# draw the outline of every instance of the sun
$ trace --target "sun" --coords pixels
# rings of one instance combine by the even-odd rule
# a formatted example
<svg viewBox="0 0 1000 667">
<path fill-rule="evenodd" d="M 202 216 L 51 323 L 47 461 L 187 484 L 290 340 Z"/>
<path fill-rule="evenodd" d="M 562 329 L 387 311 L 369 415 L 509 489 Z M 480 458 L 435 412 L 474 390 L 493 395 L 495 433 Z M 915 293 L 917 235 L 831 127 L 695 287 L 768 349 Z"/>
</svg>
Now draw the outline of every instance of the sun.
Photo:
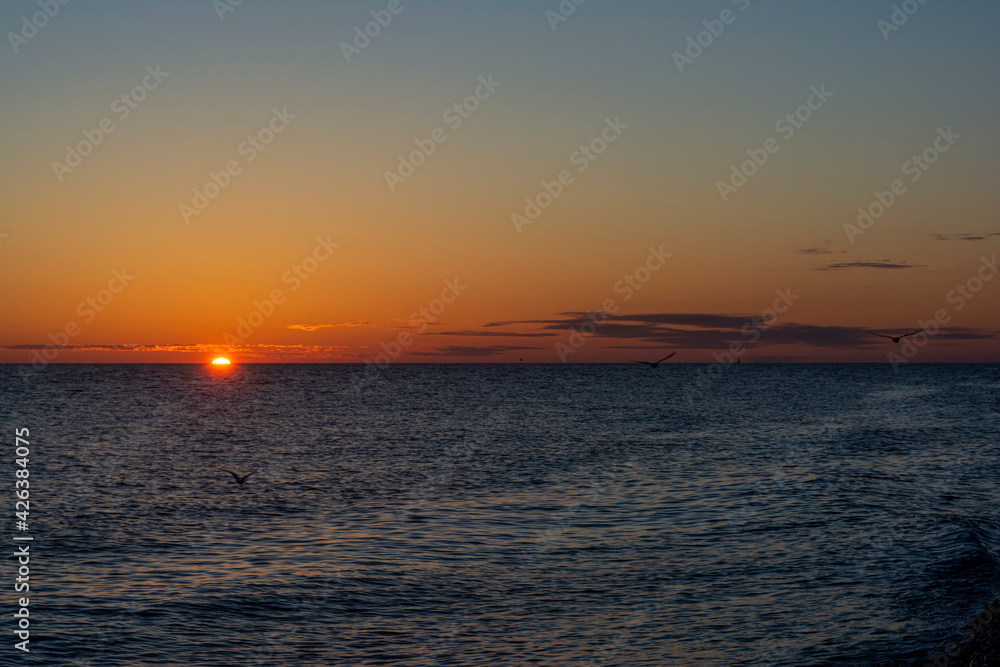
<svg viewBox="0 0 1000 667">
<path fill-rule="evenodd" d="M 214 365 L 228 365 L 231 363 L 228 359 L 221 357 L 214 359 L 211 363 Z"/>
</svg>

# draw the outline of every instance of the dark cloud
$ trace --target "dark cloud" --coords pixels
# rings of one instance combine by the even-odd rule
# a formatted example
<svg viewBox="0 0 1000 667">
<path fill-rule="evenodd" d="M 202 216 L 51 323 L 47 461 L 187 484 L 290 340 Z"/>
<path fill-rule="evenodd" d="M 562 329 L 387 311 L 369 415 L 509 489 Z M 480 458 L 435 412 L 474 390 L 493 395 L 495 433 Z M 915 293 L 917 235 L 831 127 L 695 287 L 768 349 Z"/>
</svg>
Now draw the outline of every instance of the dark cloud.
<svg viewBox="0 0 1000 667">
<path fill-rule="evenodd" d="M 548 323 L 554 320 L 521 320 L 519 321 L 504 321 L 490 322 L 483 325 L 485 327 L 498 327 L 519 324 L 529 324 Z"/>
<path fill-rule="evenodd" d="M 603 338 L 628 339 L 676 348 L 711 349 L 724 348 L 737 341 L 750 345 L 758 332 L 757 342 L 752 343 L 757 346 L 800 344 L 815 347 L 869 347 L 878 343 L 872 340 L 865 329 L 854 327 L 820 326 L 794 323 L 779 323 L 766 328 L 763 324 L 758 326 L 749 319 L 744 319 L 740 327 L 700 329 L 696 330 L 670 328 L 652 324 L 628 324 L 610 323 L 600 328 L 596 335 Z"/>
<path fill-rule="evenodd" d="M 480 347 L 472 346 L 447 346 L 427 351 L 419 351 L 408 353 L 413 356 L 437 357 L 478 358 L 492 357 L 511 351 L 538 350 L 534 347 L 510 346 L 497 345 L 495 346 Z"/>
<path fill-rule="evenodd" d="M 21 345 L 6 345 L 0 346 L 0 348 L 15 350 L 37 350 L 47 347 L 43 344 L 23 344 Z M 80 346 L 68 345 L 63 347 L 63 349 L 72 349 Z"/>
<path fill-rule="evenodd" d="M 750 315 L 695 314 L 690 313 L 671 313 L 667 314 L 646 314 L 609 316 L 602 328 L 612 327 L 617 323 L 638 322 L 648 324 L 670 324 L 680 326 L 690 326 L 702 328 L 713 328 L 740 327 L 750 319 Z M 535 324 L 544 330 L 567 330 L 572 327 L 578 327 L 582 324 L 594 321 L 594 318 L 600 319 L 596 313 L 593 319 L 588 312 L 571 311 L 558 314 L 562 319 L 509 321 L 489 323 L 483 326 L 501 326 Z"/>
<path fill-rule="evenodd" d="M 972 234 L 931 234 L 930 236 L 935 239 L 941 241 L 963 240 L 966 241 L 983 241 L 991 238 L 1000 236 L 1000 232 L 993 232 L 995 233 Z"/>
<path fill-rule="evenodd" d="M 552 333 L 534 332 L 536 333 L 514 332 L 476 331 L 445 331 L 447 332 L 430 333 L 425 335 L 432 336 L 458 336 L 481 337 L 526 338 L 553 337 L 558 334 Z"/>
<path fill-rule="evenodd" d="M 739 314 L 716 314 L 673 313 L 669 314 L 643 314 L 619 316 L 614 319 L 629 322 L 639 322 L 651 324 L 667 324 L 679 326 L 690 326 L 702 328 L 725 328 L 729 327 L 736 328 L 744 325 L 751 316 Z"/>
<path fill-rule="evenodd" d="M 1000 339 L 1000 331 L 994 330 L 966 328 L 961 327 L 943 329 L 933 337 L 936 340 L 952 340 L 959 341 Z"/>
<path fill-rule="evenodd" d="M 828 326 L 779 321 L 769 326 L 760 315 L 673 313 L 648 313 L 644 314 L 611 316 L 595 330 L 593 338 L 603 341 L 628 341 L 633 344 L 603 347 L 611 349 L 713 349 L 727 348 L 734 341 L 757 347 L 784 345 L 802 345 L 821 348 L 872 348 L 884 345 L 883 341 L 871 335 L 868 328 L 844 326 Z M 593 321 L 587 313 L 577 312 L 560 313 L 561 319 L 516 321 L 505 322 L 504 325 L 533 324 L 544 330 L 567 331 Z M 954 328 L 942 330 L 935 338 L 944 341 L 993 339 L 998 337 L 998 331 Z"/>
<path fill-rule="evenodd" d="M 666 313 L 659 314 L 645 314 L 610 316 L 601 328 L 613 327 L 617 323 L 639 322 L 645 324 L 687 326 L 702 328 L 737 328 L 748 322 L 752 316 L 737 314 L 728 315 L 720 314 Z M 503 325 L 526 324 L 542 324 L 541 329 L 552 330 L 566 330 L 594 320 L 587 312 L 560 312 L 561 319 L 514 321 L 502 323 Z M 500 323 L 491 323 L 496 326 Z"/>
<path fill-rule="evenodd" d="M 890 260 L 876 260 L 878 261 L 860 262 L 848 262 L 836 263 L 821 267 L 817 267 L 817 270 L 837 270 L 855 268 L 894 269 L 926 268 L 925 265 L 916 265 L 904 262 L 894 262 Z"/>
<path fill-rule="evenodd" d="M 803 248 L 796 251 L 800 254 L 809 255 L 822 255 L 838 253 L 839 254 L 845 254 L 846 250 L 834 250 L 834 242 L 828 239 L 813 247 Z"/>
<path fill-rule="evenodd" d="M 398 324 L 395 326 L 390 325 L 388 328 L 396 330 L 404 330 L 440 326 L 446 326 L 446 323 L 440 322 L 427 322 L 421 319 L 411 320 L 407 320 L 397 318 L 391 321 L 393 322 L 406 324 Z"/>
</svg>

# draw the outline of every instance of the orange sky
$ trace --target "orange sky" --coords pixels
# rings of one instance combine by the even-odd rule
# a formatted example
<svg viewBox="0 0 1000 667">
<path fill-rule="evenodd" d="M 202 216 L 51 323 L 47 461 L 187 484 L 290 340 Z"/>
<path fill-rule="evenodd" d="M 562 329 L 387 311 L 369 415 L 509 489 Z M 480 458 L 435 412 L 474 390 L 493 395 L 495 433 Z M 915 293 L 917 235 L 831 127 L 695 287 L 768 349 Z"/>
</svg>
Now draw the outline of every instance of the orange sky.
<svg viewBox="0 0 1000 667">
<path fill-rule="evenodd" d="M 706 362 L 738 342 L 749 361 L 883 361 L 898 347 L 867 332 L 919 330 L 942 313 L 948 321 L 916 350 L 914 361 L 1000 361 L 1000 282 L 988 266 L 1000 246 L 996 183 L 998 46 L 985 26 L 999 17 L 993 5 L 926 6 L 926 16 L 885 40 L 877 28 L 878 8 L 756 6 L 681 73 L 672 56 L 712 13 L 697 4 L 634 3 L 633 11 L 588 5 L 554 31 L 534 4 L 474 7 L 413 4 L 349 63 L 338 47 L 368 10 L 306 2 L 240 7 L 221 21 L 208 3 L 152 5 L 109 15 L 106 3 L 70 6 L 2 65 L 5 105 L 0 236 L 0 362 L 202 362 L 223 354 L 237 361 L 363 362 L 385 353 L 393 362 L 620 361 L 679 350 L 676 362 Z M 862 207 L 895 199 L 862 235 L 849 229 Z M 752 320 L 774 304 L 778 290 L 796 296 L 769 326 L 754 330 Z M 609 303 L 614 314 L 582 339 L 572 333 Z M 96 143 L 74 168 L 66 147 Z M 723 196 L 735 166 L 753 174 Z M 19 25 L 20 9 L 4 6 L 2 24 Z M 400 157 L 420 150 L 415 169 L 400 168 Z M 936 159 L 924 169 L 912 159 L 925 154 Z M 535 220 L 527 199 L 546 204 Z"/>
</svg>

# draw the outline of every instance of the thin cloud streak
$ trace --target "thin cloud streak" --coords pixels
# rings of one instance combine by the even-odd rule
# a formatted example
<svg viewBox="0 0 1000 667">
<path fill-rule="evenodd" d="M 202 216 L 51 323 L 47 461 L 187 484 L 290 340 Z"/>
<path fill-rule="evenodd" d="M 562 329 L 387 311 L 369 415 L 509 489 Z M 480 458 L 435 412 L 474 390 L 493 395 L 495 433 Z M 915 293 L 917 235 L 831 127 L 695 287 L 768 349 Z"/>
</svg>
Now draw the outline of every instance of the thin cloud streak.
<svg viewBox="0 0 1000 667">
<path fill-rule="evenodd" d="M 883 269 L 897 270 L 919 268 L 926 268 L 926 265 L 917 265 L 904 262 L 894 262 L 890 260 L 876 260 L 878 261 L 860 262 L 848 262 L 836 263 L 821 267 L 817 267 L 816 270 L 825 271 L 858 268 Z"/>
<path fill-rule="evenodd" d="M 991 238 L 1000 236 L 1000 232 L 992 232 L 994 233 L 972 234 L 931 234 L 930 236 L 936 240 L 943 241 L 961 240 L 966 241 L 983 241 Z"/>
<path fill-rule="evenodd" d="M 511 346 L 496 345 L 498 346 L 477 347 L 475 346 L 447 346 L 432 350 L 411 352 L 409 356 L 434 357 L 477 358 L 493 357 L 512 351 L 536 351 L 540 348 L 533 347 Z"/>
<path fill-rule="evenodd" d="M 648 344 L 655 348 L 708 349 L 726 348 L 732 342 L 746 340 L 746 336 L 765 324 L 758 315 L 674 313 L 650 313 L 633 315 L 609 316 L 592 337 L 609 341 L 625 340 Z M 802 345 L 818 348 L 874 349 L 883 344 L 869 334 L 871 327 L 811 325 L 794 322 L 778 322 L 759 330 L 761 334 L 754 347 L 763 347 L 783 345 Z M 586 313 L 566 312 L 561 319 L 493 322 L 484 326 L 539 325 L 542 330 L 568 331 L 591 321 Z M 1000 338 L 1000 331 L 986 329 L 951 328 L 940 331 L 934 338 L 940 341 L 994 340 Z"/>
<path fill-rule="evenodd" d="M 327 328 L 350 327 L 348 328 L 367 326 L 374 326 L 374 323 L 366 320 L 359 320 L 361 321 L 332 324 L 295 324 L 289 325 L 285 328 L 312 332 Z"/>
<path fill-rule="evenodd" d="M 528 338 L 551 337 L 558 336 L 554 333 L 549 333 L 537 332 L 533 333 L 517 332 L 472 331 L 448 331 L 444 332 L 432 333 L 425 334 L 429 336 L 449 336 L 472 337 L 521 338 Z"/>
<path fill-rule="evenodd" d="M 833 250 L 833 241 L 829 240 L 825 240 L 822 244 L 809 248 L 805 248 L 797 250 L 798 254 L 811 255 L 818 255 L 833 254 L 837 252 L 840 254 L 845 254 L 846 250 L 841 250 L 837 251 Z"/>
</svg>

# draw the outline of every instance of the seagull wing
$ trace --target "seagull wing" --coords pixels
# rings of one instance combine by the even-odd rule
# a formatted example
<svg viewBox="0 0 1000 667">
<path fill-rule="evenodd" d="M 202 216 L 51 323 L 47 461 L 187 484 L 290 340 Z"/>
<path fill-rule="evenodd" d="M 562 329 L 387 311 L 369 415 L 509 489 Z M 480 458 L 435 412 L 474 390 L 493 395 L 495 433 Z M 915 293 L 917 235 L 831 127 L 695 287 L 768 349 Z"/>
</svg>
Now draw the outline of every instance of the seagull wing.
<svg viewBox="0 0 1000 667">
<path fill-rule="evenodd" d="M 655 365 L 652 362 L 636 360 L 633 360 L 633 363 L 637 363 L 644 364 L 651 366 Z"/>
<path fill-rule="evenodd" d="M 246 481 L 250 476 L 260 471 L 256 470 L 249 473 L 243 477 L 243 480 Z"/>
<path fill-rule="evenodd" d="M 235 473 L 231 471 L 227 470 L 222 470 L 233 476 L 233 477 L 238 483 L 240 480 L 239 476 Z"/>
<path fill-rule="evenodd" d="M 877 332 L 869 332 L 870 334 L 885 338 L 892 339 L 893 337 L 888 335 L 876 333 Z"/>
<path fill-rule="evenodd" d="M 676 355 L 676 352 L 674 352 L 669 355 L 663 358 L 656 362 L 657 364 L 662 363 L 662 362 L 671 358 Z"/>
</svg>

